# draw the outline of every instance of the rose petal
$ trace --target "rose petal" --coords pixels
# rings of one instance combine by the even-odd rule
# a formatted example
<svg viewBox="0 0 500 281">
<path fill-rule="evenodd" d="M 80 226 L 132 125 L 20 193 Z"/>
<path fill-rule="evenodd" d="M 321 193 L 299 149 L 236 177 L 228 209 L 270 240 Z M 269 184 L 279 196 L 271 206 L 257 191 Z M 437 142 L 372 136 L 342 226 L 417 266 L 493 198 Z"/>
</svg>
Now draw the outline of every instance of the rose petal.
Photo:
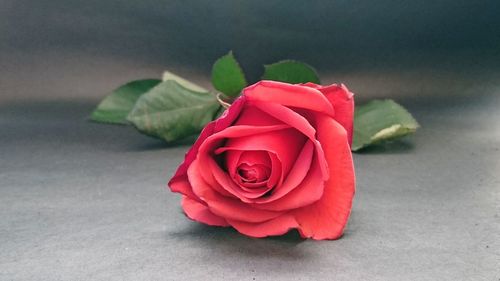
<svg viewBox="0 0 500 281">
<path fill-rule="evenodd" d="M 199 201 L 196 196 L 193 192 L 191 186 L 189 182 L 185 176 L 181 176 L 176 178 L 169 181 L 169 186 L 172 192 L 177 192 Z"/>
<path fill-rule="evenodd" d="M 313 142 L 315 146 L 317 158 L 319 162 L 322 173 L 323 180 L 328 180 L 328 170 L 322 146 L 316 139 L 316 131 L 311 125 L 308 120 L 299 114 L 288 108 L 284 106 L 278 104 L 255 102 L 253 104 L 258 107 L 265 112 L 287 124 L 301 132 Z"/>
<path fill-rule="evenodd" d="M 226 219 L 238 220 L 245 222 L 261 222 L 269 220 L 279 216 L 283 214 L 283 212 L 278 212 L 255 209 L 237 199 L 234 199 L 222 196 L 214 191 L 211 186 L 207 185 L 200 173 L 200 167 L 197 159 L 192 163 L 188 169 L 188 178 L 192 185 L 194 193 L 202 200 L 206 203 L 210 211 L 217 215 Z"/>
<path fill-rule="evenodd" d="M 248 166 L 261 165 L 271 167 L 271 161 L 267 152 L 263 150 L 264 151 L 244 151 L 240 158 L 238 162 L 238 165 L 245 164 L 250 165 Z"/>
<path fill-rule="evenodd" d="M 264 200 L 268 198 L 262 198 L 262 200 L 256 201 L 251 205 L 260 209 L 275 211 L 281 211 L 294 209 L 309 205 L 321 199 L 324 189 L 324 182 L 321 177 L 321 171 L 317 160 L 313 158 L 310 162 L 312 165 L 304 179 L 295 187 L 285 194 L 280 198 L 273 200 Z"/>
<path fill-rule="evenodd" d="M 198 159 L 207 166 L 213 160 L 213 153 L 215 149 L 221 145 L 227 138 L 248 136 L 249 135 L 284 129 L 290 127 L 284 123 L 279 125 L 265 126 L 245 126 L 247 125 L 233 126 L 228 128 L 207 138 L 203 144 L 199 147 Z M 209 169 L 202 169 L 201 173 L 206 182 L 212 185 L 216 188 L 217 183 L 215 183 L 212 171 Z M 231 188 L 226 191 L 230 193 L 234 196 L 238 197 L 238 194 L 235 194 Z M 227 186 L 223 186 L 221 187 L 227 188 Z"/>
<path fill-rule="evenodd" d="M 313 159 L 312 144 L 308 142 L 298 159 L 296 165 L 285 182 L 272 194 L 268 197 L 262 198 L 255 200 L 253 206 L 260 209 L 280 211 L 293 209 L 308 205 L 320 199 L 323 193 L 324 185 L 321 175 L 321 171 L 317 160 Z M 297 173 L 296 175 L 292 175 L 292 173 Z"/>
<path fill-rule="evenodd" d="M 205 159 L 204 164 L 204 169 L 200 169 L 200 173 L 203 178 L 203 180 L 217 192 L 221 195 L 227 197 L 238 197 L 237 193 L 233 192 L 233 189 L 230 189 L 225 187 L 221 185 L 215 176 L 213 171 L 212 170 L 211 166 L 218 167 L 220 167 L 218 165 L 212 157 L 198 157 L 200 158 L 204 158 Z M 191 188 L 194 188 L 193 184 L 191 182 Z M 191 162 L 195 163 L 196 161 Z"/>
<path fill-rule="evenodd" d="M 241 177 L 242 179 L 253 183 L 260 182 L 267 180 L 270 174 L 270 168 L 271 167 L 258 164 L 256 165 L 249 165 L 245 163 L 242 163 L 239 167 L 239 172 L 241 173 Z"/>
<path fill-rule="evenodd" d="M 262 202 L 268 202 L 273 201 L 282 197 L 296 187 L 303 181 L 307 174 L 310 169 L 311 164 L 313 157 L 314 148 L 311 142 L 307 141 L 299 155 L 296 159 L 293 167 L 288 175 L 284 181 L 283 184 L 277 187 L 269 198 L 265 198 Z"/>
<path fill-rule="evenodd" d="M 183 209 L 185 213 L 190 219 L 206 224 L 216 226 L 230 226 L 225 219 L 215 215 L 210 211 L 206 205 L 190 198 L 186 196 L 183 196 L 181 204 Z"/>
<path fill-rule="evenodd" d="M 318 139 L 323 145 L 330 172 L 330 178 L 325 184 L 324 192 L 322 198 L 316 202 L 306 207 L 296 209 L 293 214 L 300 226 L 299 231 L 302 237 L 306 237 L 319 240 L 324 239 L 335 239 L 340 237 L 346 224 L 351 210 L 352 202 L 355 190 L 355 181 L 352 157 L 346 131 L 339 123 L 332 119 L 324 116 L 318 116 L 317 123 Z"/>
<path fill-rule="evenodd" d="M 219 184 L 225 191 L 230 193 L 242 201 L 248 203 L 253 202 L 252 200 L 261 196 L 268 192 L 269 188 L 265 186 L 255 190 L 249 191 L 243 189 L 233 181 L 233 179 L 212 159 L 207 159 L 207 161 L 205 162 L 209 169 L 208 169 L 211 173 L 217 184 L 211 184 L 211 186 L 218 187 Z"/>
<path fill-rule="evenodd" d="M 271 160 L 271 168 L 272 166 L 271 174 L 267 183 L 267 187 L 271 188 L 275 186 L 281 185 L 284 179 L 283 172 L 283 170 L 281 162 L 275 153 L 268 152 L 269 155 Z"/>
<path fill-rule="evenodd" d="M 189 166 L 195 159 L 202 143 L 210 136 L 215 133 L 222 131 L 233 123 L 239 115 L 246 102 L 246 98 L 242 96 L 233 102 L 232 106 L 226 110 L 220 118 L 207 124 L 200 134 L 197 140 L 185 155 L 184 161 L 180 165 L 171 179 L 168 184 L 172 191 L 187 195 L 191 197 L 192 195 L 192 191 L 187 179 L 187 170 Z"/>
<path fill-rule="evenodd" d="M 281 178 L 282 171 L 281 164 L 278 159 L 273 153 L 269 152 L 264 152 L 267 154 L 267 158 L 271 160 L 270 161 L 269 167 L 271 167 L 271 173 L 267 181 L 262 183 L 268 187 L 272 187 L 276 186 L 278 182 Z M 245 152 L 238 150 L 226 150 L 226 166 L 230 176 L 234 179 L 236 176 L 236 169 L 239 162 L 240 156 Z M 247 183 L 247 185 L 254 185 Z"/>
<path fill-rule="evenodd" d="M 239 160 L 244 151 L 236 150 L 228 150 L 230 151 L 226 151 L 225 157 L 226 167 L 227 171 L 232 178 L 235 178 L 239 161 Z M 217 150 L 215 152 L 217 155 Z"/>
<path fill-rule="evenodd" d="M 239 232 L 245 235 L 258 238 L 269 236 L 282 235 L 288 232 L 290 229 L 299 227 L 294 217 L 290 215 L 286 214 L 264 222 L 258 223 L 253 223 L 243 222 L 235 220 L 228 220 L 229 224 L 235 228 Z"/>
<path fill-rule="evenodd" d="M 247 151 L 233 150 L 225 151 L 225 155 L 221 156 L 225 158 L 225 166 L 226 170 L 229 174 L 232 179 L 236 180 L 241 177 L 238 173 L 238 169 L 243 164 L 250 166 L 260 166 L 262 165 L 268 168 L 268 170 L 271 170 L 272 166 L 271 160 L 268 152 L 264 151 Z M 269 177 L 269 173 L 265 178 L 266 181 Z M 214 153 L 219 154 L 217 148 Z M 267 184 L 264 181 L 262 184 Z M 251 186 L 256 186 L 252 184 Z"/>
<path fill-rule="evenodd" d="M 256 134 L 260 134 L 286 129 L 291 127 L 283 123 L 278 125 L 262 126 L 257 126 L 243 125 L 233 126 L 229 127 L 222 131 L 212 135 L 205 140 L 199 147 L 199 152 L 202 153 L 210 152 L 214 150 L 221 146 L 217 146 L 227 139 L 243 137 L 252 136 Z"/>
<path fill-rule="evenodd" d="M 239 116 L 233 125 L 244 125 L 261 126 L 278 125 L 283 123 L 276 119 L 257 108 L 246 103 L 241 112 Z"/>
<path fill-rule="evenodd" d="M 325 185 L 325 181 L 322 180 L 321 175 L 321 171 L 319 168 L 317 161 L 313 161 L 313 166 L 304 180 L 295 188 L 279 199 L 266 203 L 261 204 L 257 203 L 252 204 L 253 207 L 260 209 L 274 211 L 283 211 L 295 209 L 309 205 L 314 203 L 321 199 L 324 193 Z"/>
<path fill-rule="evenodd" d="M 243 188 L 248 187 L 250 188 L 259 187 L 255 184 L 261 184 L 265 186 L 266 182 L 269 177 L 271 168 L 270 166 L 265 166 L 261 164 L 249 165 L 246 163 L 241 163 L 238 167 L 238 175 L 236 179 L 241 183 Z"/>
<path fill-rule="evenodd" d="M 225 146 L 216 150 L 216 154 L 228 150 L 254 151 L 259 150 L 268 151 L 274 153 L 279 159 L 282 165 L 283 175 L 285 178 L 293 165 L 305 142 L 306 137 L 295 129 L 288 128 L 277 131 L 278 130 L 236 138 L 229 138 L 226 142 Z"/>
<path fill-rule="evenodd" d="M 334 119 L 343 126 L 346 130 L 348 135 L 349 143 L 352 144 L 353 128 L 354 108 L 354 104 L 353 93 L 350 92 L 344 84 L 338 85 L 334 84 L 332 85 L 318 88 L 326 97 L 330 102 L 333 106 L 335 110 L 335 114 Z"/>
<path fill-rule="evenodd" d="M 247 97 L 249 101 L 260 101 L 266 103 L 275 103 L 291 107 L 303 108 L 306 109 L 324 113 L 334 117 L 334 109 L 322 93 L 315 89 L 303 86 L 274 81 L 263 80 L 254 84 L 254 85 L 248 87 L 243 90 L 243 96 Z"/>
</svg>

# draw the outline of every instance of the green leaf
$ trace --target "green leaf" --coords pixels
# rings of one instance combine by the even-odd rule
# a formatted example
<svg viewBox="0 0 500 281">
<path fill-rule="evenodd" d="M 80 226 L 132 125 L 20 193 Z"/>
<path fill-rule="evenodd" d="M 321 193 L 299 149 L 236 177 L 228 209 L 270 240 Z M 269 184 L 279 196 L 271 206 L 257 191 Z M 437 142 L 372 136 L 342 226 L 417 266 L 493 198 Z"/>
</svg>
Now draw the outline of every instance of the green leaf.
<svg viewBox="0 0 500 281">
<path fill-rule="evenodd" d="M 175 80 L 168 80 L 159 84 L 147 93 L 141 96 L 127 118 L 141 132 L 148 135 L 164 139 L 168 142 L 176 141 L 200 132 L 204 126 L 214 118 L 220 106 L 215 96 L 207 92 L 199 92 L 188 89 Z"/>
<path fill-rule="evenodd" d="M 232 50 L 228 54 L 218 59 L 214 64 L 212 70 L 212 83 L 215 89 L 216 89 L 224 94 L 229 97 L 237 97 L 240 93 L 243 88 L 247 86 L 247 83 L 243 72 L 240 66 L 233 55 Z"/>
<path fill-rule="evenodd" d="M 98 122 L 120 124 L 127 124 L 126 118 L 138 98 L 143 94 L 161 82 L 161 80 L 155 79 L 146 79 L 142 80 L 136 80 L 123 85 L 111 92 L 107 97 L 103 99 L 92 113 L 90 117 L 90 120 Z"/>
<path fill-rule="evenodd" d="M 285 82 L 294 84 L 312 82 L 317 84 L 321 84 L 319 78 L 314 68 L 307 64 L 298 61 L 288 60 L 284 60 L 279 62 L 267 65 L 264 66 L 265 70 L 262 79 L 265 80 L 271 80 Z"/>
<path fill-rule="evenodd" d="M 164 81 L 170 80 L 174 80 L 184 87 L 190 90 L 198 92 L 207 92 L 209 91 L 200 86 L 181 77 L 171 72 L 167 71 L 166 70 L 163 74 L 162 79 Z"/>
<path fill-rule="evenodd" d="M 356 107 L 354 118 L 354 130 L 353 143 L 351 149 L 355 151 L 368 146 L 386 141 L 397 139 L 413 133 L 419 128 L 419 124 L 406 109 L 392 100 L 374 100 L 364 105 Z"/>
</svg>

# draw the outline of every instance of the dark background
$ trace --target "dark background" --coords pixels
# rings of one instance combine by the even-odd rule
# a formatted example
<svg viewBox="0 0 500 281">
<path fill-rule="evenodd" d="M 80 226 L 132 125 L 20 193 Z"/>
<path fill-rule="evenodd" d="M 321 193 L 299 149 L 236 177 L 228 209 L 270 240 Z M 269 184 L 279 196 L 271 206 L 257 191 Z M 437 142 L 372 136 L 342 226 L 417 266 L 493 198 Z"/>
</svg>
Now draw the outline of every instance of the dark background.
<svg viewBox="0 0 500 281">
<path fill-rule="evenodd" d="M 1 0 L 0 8 L 0 101 L 32 99 L 81 98 L 96 100 L 118 85 L 131 79 L 159 76 L 164 69 L 169 69 L 207 86 L 211 65 L 215 59 L 233 49 L 251 81 L 257 80 L 262 71 L 262 65 L 288 58 L 302 60 L 316 67 L 325 83 L 344 82 L 361 98 L 405 95 L 431 97 L 438 95 L 475 95 L 496 91 L 500 74 L 500 1 L 455 1 L 451 0 L 421 1 L 178 1 L 55 0 L 51 1 Z"/>
</svg>

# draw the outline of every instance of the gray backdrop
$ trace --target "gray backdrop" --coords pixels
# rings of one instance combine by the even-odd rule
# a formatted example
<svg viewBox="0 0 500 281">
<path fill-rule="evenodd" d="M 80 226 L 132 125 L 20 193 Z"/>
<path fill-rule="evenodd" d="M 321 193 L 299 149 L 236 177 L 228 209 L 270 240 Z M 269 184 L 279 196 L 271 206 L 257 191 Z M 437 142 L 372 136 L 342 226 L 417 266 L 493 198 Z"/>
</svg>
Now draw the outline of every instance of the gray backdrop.
<svg viewBox="0 0 500 281">
<path fill-rule="evenodd" d="M 294 1 L 166 1 L 150 0 L 140 1 L 94 0 L 88 1 L 66 0 L 37 1 L 29 0 L 1 0 L 0 5 L 0 86 L 1 100 L 54 97 L 100 97 L 117 85 L 133 78 L 158 76 L 163 69 L 169 69 L 206 85 L 212 61 L 230 50 L 234 50 L 251 80 L 257 80 L 262 71 L 262 64 L 288 58 L 302 60 L 311 64 L 318 69 L 325 82 L 345 82 L 361 97 L 374 96 L 463 94 L 473 92 L 478 83 L 490 83 L 498 78 L 500 59 L 500 1 L 490 1 Z"/>
</svg>

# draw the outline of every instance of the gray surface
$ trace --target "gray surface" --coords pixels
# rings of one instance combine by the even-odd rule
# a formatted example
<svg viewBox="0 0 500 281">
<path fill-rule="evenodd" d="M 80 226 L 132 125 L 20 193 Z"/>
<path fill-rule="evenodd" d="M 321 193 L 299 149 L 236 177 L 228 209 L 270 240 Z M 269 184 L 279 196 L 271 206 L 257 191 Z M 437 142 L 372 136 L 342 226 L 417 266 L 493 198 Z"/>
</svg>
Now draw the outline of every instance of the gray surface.
<svg viewBox="0 0 500 281">
<path fill-rule="evenodd" d="M 231 229 L 206 227 L 190 221 L 180 212 L 179 196 L 165 190 L 165 184 L 188 147 L 166 147 L 160 142 L 138 134 L 131 127 L 111 126 L 85 122 L 85 118 L 93 106 L 94 102 L 49 102 L 8 104 L 0 108 L 0 280 L 491 280 L 500 280 L 500 133 L 499 97 L 484 97 L 441 102 L 406 102 L 424 126 L 413 139 L 382 148 L 374 149 L 355 156 L 358 186 L 352 217 L 343 238 L 336 241 L 302 241 L 293 233 L 281 238 L 253 239 L 243 237 Z"/>
</svg>

